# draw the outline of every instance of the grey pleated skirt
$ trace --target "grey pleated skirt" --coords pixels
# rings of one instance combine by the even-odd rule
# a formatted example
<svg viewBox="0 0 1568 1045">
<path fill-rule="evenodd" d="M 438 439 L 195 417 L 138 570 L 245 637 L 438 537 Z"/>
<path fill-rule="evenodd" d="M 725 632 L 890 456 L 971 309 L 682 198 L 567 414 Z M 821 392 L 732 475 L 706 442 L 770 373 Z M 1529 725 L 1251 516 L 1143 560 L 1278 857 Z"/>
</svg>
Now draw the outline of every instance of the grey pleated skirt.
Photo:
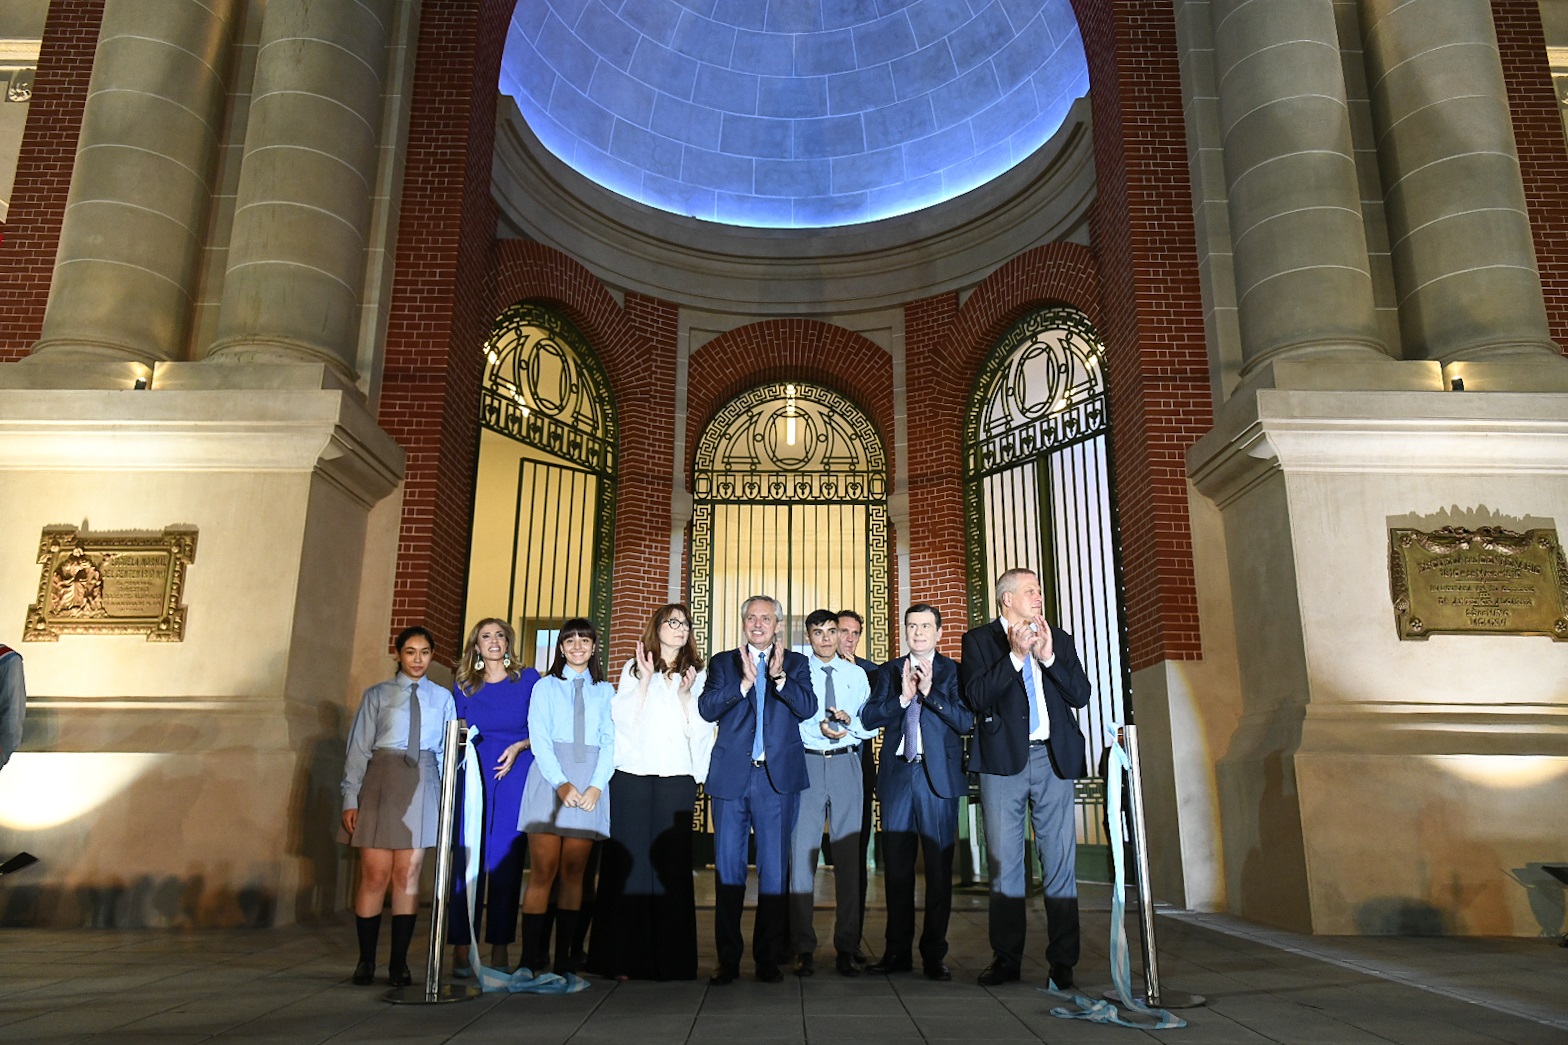
<svg viewBox="0 0 1568 1045">
<path fill-rule="evenodd" d="M 608 788 L 603 791 L 593 811 L 564 807 L 553 786 L 542 776 L 537 758 L 529 771 L 523 794 L 518 828 L 527 833 L 539 832 L 574 838 L 603 839 L 609 837 L 610 799 Z M 554 749 L 568 780 L 580 791 L 587 790 L 598 761 L 599 747 L 584 745 L 581 759 L 574 757 L 574 745 L 569 742 L 555 742 Z"/>
<path fill-rule="evenodd" d="M 351 837 L 339 827 L 338 841 L 359 848 L 398 849 L 421 849 L 434 847 L 438 842 L 440 799 L 439 775 L 433 751 L 421 750 L 418 766 L 409 766 L 401 749 L 379 749 L 373 752 L 360 788 L 356 830 Z"/>
</svg>

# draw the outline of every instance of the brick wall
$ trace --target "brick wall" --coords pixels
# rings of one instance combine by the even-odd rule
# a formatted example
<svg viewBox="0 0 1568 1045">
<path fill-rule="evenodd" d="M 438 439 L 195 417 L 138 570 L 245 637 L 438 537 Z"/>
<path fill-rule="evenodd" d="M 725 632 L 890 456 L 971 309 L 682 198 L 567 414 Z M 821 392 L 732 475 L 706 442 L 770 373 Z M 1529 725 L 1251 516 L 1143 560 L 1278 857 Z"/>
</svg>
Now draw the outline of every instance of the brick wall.
<svg viewBox="0 0 1568 1045">
<path fill-rule="evenodd" d="M 893 411 L 892 365 L 888 353 L 864 336 L 841 327 L 806 319 L 780 319 L 754 323 L 726 332 L 692 352 L 689 360 L 686 446 L 689 467 L 702 431 L 719 409 L 748 389 L 772 381 L 807 381 L 823 385 L 845 396 L 867 413 L 880 431 L 891 464 L 894 426 Z"/>
<path fill-rule="evenodd" d="M 631 657 L 648 618 L 666 601 L 669 562 L 678 310 L 673 304 L 637 294 L 628 294 L 624 310 L 591 271 L 550 247 L 518 240 L 497 241 L 491 253 L 488 306 L 491 315 L 524 299 L 550 305 L 569 318 L 588 339 L 610 382 L 618 430 L 615 535 L 610 627 L 606 667 L 617 678 L 620 664 Z"/>
<path fill-rule="evenodd" d="M 69 3 L 55 1 L 47 15 L 26 126 L 20 148 L 12 199 L 0 247 L 0 362 L 20 360 L 40 337 L 101 20 L 105 0 L 79 0 Z"/>
<path fill-rule="evenodd" d="M 953 653 L 967 624 L 961 444 L 966 410 L 972 396 L 974 379 L 993 346 L 1012 323 L 1029 311 L 1052 304 L 1068 304 L 1081 310 L 1097 325 L 1100 321 L 1098 277 L 1091 251 L 1076 244 L 1058 243 L 1028 251 L 996 270 L 980 284 L 959 309 L 955 294 L 945 294 L 912 303 L 905 308 L 906 380 L 909 418 L 910 579 L 912 597 L 938 606 L 944 612 L 944 647 Z"/>
<path fill-rule="evenodd" d="M 1183 115 L 1173 6 L 1132 0 L 1073 0 L 1089 63 L 1098 195 L 1090 219 L 1091 241 L 1101 279 L 1102 331 L 1108 354 L 1125 586 L 1133 671 L 1166 660 L 1197 659 L 1201 654 L 1185 472 L 1184 452 L 1213 426 Z"/>
<path fill-rule="evenodd" d="M 1561 348 L 1568 343 L 1568 148 L 1565 144 L 1563 124 L 1550 72 L 1538 0 L 1493 0 L 1491 4 L 1536 255 L 1545 300 L 1550 334 Z"/>
<path fill-rule="evenodd" d="M 490 190 L 497 75 L 512 3 L 508 0 L 426 0 L 422 7 L 411 99 L 410 126 L 378 421 L 408 453 L 390 636 L 406 624 L 423 623 L 437 636 L 437 657 L 448 664 L 460 645 L 477 443 L 478 394 L 482 370 L 480 348 L 491 324 L 483 292 L 496 212 Z"/>
</svg>

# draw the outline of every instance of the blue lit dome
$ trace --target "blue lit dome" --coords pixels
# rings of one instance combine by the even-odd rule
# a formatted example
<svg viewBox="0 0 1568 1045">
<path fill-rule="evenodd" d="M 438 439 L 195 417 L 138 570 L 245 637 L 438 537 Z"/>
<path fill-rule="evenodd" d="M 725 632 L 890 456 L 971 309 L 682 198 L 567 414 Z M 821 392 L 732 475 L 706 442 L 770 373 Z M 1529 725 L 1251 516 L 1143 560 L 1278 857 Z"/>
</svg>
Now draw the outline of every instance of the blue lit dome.
<svg viewBox="0 0 1568 1045">
<path fill-rule="evenodd" d="M 754 227 L 821 227 L 870 221 L 924 208 L 968 191 L 1015 166 L 1057 131 L 1074 100 L 1088 92 L 1087 66 L 1070 0 L 519 0 L 510 26 L 499 81 L 545 147 L 569 166 L 616 193 L 666 211 L 734 225 Z"/>
</svg>

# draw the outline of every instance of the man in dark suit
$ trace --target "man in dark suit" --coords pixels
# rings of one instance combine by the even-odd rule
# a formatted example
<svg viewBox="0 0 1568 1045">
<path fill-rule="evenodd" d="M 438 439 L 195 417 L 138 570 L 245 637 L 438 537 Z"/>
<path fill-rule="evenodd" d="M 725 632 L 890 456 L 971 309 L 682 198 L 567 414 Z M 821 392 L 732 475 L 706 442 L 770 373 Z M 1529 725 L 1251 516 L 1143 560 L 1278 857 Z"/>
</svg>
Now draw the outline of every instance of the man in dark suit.
<svg viewBox="0 0 1568 1045">
<path fill-rule="evenodd" d="M 701 716 L 719 726 L 705 786 L 713 805 L 716 884 L 715 929 L 719 966 L 708 982 L 718 986 L 735 981 L 744 947 L 741 925 L 746 881 L 748 836 L 755 834 L 759 897 L 753 932 L 753 954 L 759 981 L 780 983 L 788 944 L 787 882 L 791 839 L 798 808 L 797 796 L 808 784 L 799 723 L 816 714 L 817 702 L 806 657 L 784 649 L 777 635 L 783 608 L 770 596 L 753 596 L 742 607 L 742 624 L 747 644 L 712 656 L 698 708 Z"/>
<path fill-rule="evenodd" d="M 873 799 L 875 792 L 877 767 L 874 742 L 861 744 L 861 756 L 863 787 L 862 822 L 863 826 L 859 841 L 859 861 L 857 868 L 859 883 L 859 905 L 860 923 L 864 926 L 869 866 L 868 855 L 875 829 Z M 880 667 L 874 662 L 857 654 L 864 626 L 863 617 L 854 609 L 843 609 L 838 612 L 839 642 L 840 655 L 846 660 L 854 663 L 866 673 L 872 698 L 877 697 L 882 681 Z M 853 960 L 860 965 L 865 965 L 868 961 L 857 946 Z"/>
<path fill-rule="evenodd" d="M 935 607 L 919 602 L 909 607 L 904 616 L 908 655 L 888 662 L 881 670 L 883 684 L 861 712 L 863 725 L 884 727 L 877 786 L 882 809 L 883 850 L 888 911 L 884 954 L 868 971 L 886 973 L 911 970 L 915 914 L 914 894 L 917 848 L 923 850 L 925 873 L 925 922 L 919 943 L 924 974 L 933 981 L 952 979 L 944 960 L 948 949 L 946 935 L 951 910 L 953 862 L 958 822 L 958 800 L 968 792 L 962 765 L 962 737 L 970 731 L 974 720 L 960 697 L 958 664 L 935 650 L 941 634 L 941 614 Z"/>
<path fill-rule="evenodd" d="M 1085 743 L 1072 711 L 1089 703 L 1091 687 L 1068 633 L 1042 618 L 1043 597 L 1038 577 L 1030 570 L 1009 569 L 997 580 L 998 619 L 963 636 L 961 674 L 964 698 L 976 719 L 967 770 L 979 774 L 990 881 L 989 932 L 994 960 L 979 976 L 981 985 L 992 986 L 1019 979 L 1025 940 L 1025 862 L 1026 816 L 1031 811 L 1042 868 L 1049 941 L 1046 952 L 1051 982 L 1060 990 L 1073 986 L 1073 968 L 1079 958 L 1079 917 L 1075 874 L 1076 834 L 1073 813 L 1073 780 L 1086 775 Z"/>
</svg>

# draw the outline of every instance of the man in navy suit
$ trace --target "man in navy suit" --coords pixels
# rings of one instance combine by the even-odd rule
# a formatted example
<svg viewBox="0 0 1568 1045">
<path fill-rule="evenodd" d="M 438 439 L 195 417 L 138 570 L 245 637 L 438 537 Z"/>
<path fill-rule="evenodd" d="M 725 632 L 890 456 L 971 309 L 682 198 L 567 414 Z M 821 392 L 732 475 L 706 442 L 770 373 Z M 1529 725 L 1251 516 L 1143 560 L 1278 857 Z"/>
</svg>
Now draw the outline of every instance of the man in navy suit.
<svg viewBox="0 0 1568 1045">
<path fill-rule="evenodd" d="M 941 634 L 941 614 L 935 607 L 919 602 L 907 608 L 904 618 L 908 655 L 888 662 L 881 670 L 882 684 L 861 713 L 865 727 L 884 727 L 877 786 L 881 804 L 887 905 L 886 943 L 883 957 L 867 971 L 885 973 L 911 970 L 915 914 L 914 893 L 917 847 L 923 850 L 925 873 L 925 921 L 919 944 L 924 974 L 941 982 L 952 978 L 944 962 L 948 947 L 946 936 L 951 910 L 953 857 L 957 838 L 958 800 L 968 792 L 962 765 L 962 738 L 973 726 L 972 714 L 960 698 L 958 664 L 935 650 Z"/>
<path fill-rule="evenodd" d="M 716 879 L 715 932 L 719 964 L 709 983 L 723 986 L 737 979 L 744 943 L 741 927 L 747 869 L 747 837 L 755 834 L 759 897 L 753 932 L 753 955 L 759 981 L 780 983 L 788 944 L 787 880 L 791 838 L 798 809 L 798 795 L 808 784 L 799 723 L 815 715 L 817 702 L 806 657 L 784 649 L 777 635 L 783 607 L 771 596 L 752 596 L 741 608 L 746 645 L 712 656 L 698 709 L 704 719 L 719 724 L 705 787 L 713 805 Z"/>
<path fill-rule="evenodd" d="M 1060 990 L 1073 987 L 1073 968 L 1079 958 L 1079 917 L 1075 874 L 1076 834 L 1073 813 L 1073 780 L 1086 775 L 1085 742 L 1072 712 L 1088 703 L 1092 689 L 1068 633 L 1042 618 L 1043 599 L 1038 576 L 1026 569 L 1009 569 L 997 580 L 998 619 L 963 636 L 961 674 L 964 698 L 977 720 L 967 770 L 979 774 L 990 881 L 989 932 L 994 960 L 979 976 L 981 985 L 992 986 L 1019 979 L 1025 940 L 1025 840 L 1030 807 L 1042 868 L 1049 941 L 1046 952 L 1051 982 Z"/>
</svg>

